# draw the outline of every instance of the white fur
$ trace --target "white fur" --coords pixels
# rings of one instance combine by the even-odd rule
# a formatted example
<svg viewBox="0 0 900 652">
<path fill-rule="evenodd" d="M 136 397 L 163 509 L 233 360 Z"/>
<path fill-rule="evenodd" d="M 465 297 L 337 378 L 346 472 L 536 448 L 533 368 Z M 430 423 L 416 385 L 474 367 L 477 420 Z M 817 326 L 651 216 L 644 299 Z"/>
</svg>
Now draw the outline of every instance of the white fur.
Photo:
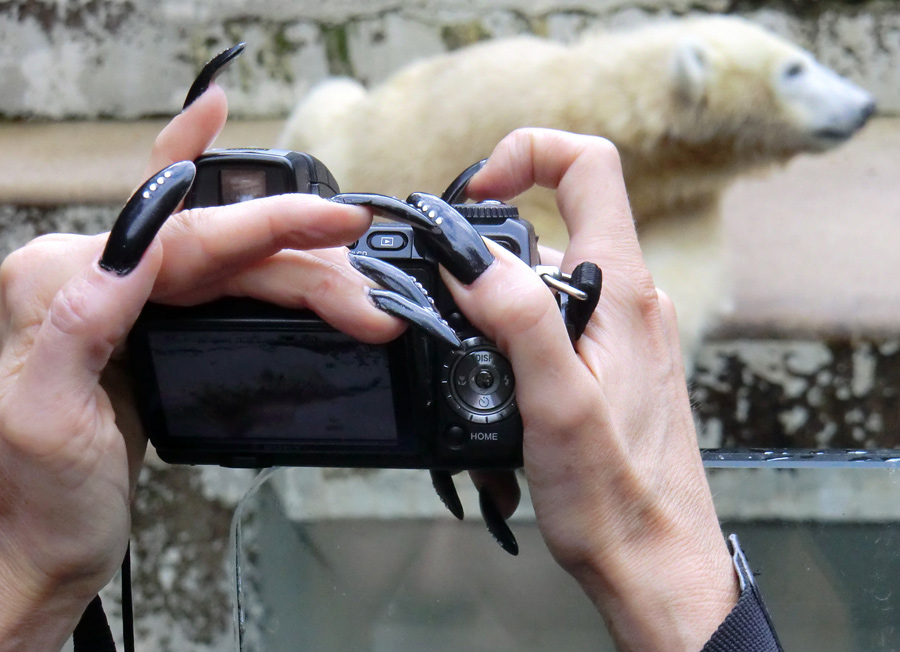
<svg viewBox="0 0 900 652">
<path fill-rule="evenodd" d="M 714 17 L 670 22 L 626 32 L 589 35 L 568 46 L 529 36 L 488 42 L 412 64 L 370 92 L 350 80 L 327 81 L 299 105 L 282 136 L 280 145 L 313 153 L 329 166 L 344 189 L 404 196 L 413 190 L 439 193 L 466 166 L 488 155 L 501 138 L 517 127 L 540 126 L 605 136 L 618 147 L 642 245 L 655 281 L 676 301 L 685 348 L 691 353 L 727 294 L 722 271 L 718 203 L 723 190 L 737 175 L 786 161 L 798 153 L 823 151 L 849 138 L 867 119 L 875 106 L 869 94 L 816 62 L 810 54 L 751 23 L 738 18 Z M 566 239 L 552 199 L 533 190 L 518 200 L 522 216 L 534 222 L 544 244 L 563 245 Z"/>
</svg>

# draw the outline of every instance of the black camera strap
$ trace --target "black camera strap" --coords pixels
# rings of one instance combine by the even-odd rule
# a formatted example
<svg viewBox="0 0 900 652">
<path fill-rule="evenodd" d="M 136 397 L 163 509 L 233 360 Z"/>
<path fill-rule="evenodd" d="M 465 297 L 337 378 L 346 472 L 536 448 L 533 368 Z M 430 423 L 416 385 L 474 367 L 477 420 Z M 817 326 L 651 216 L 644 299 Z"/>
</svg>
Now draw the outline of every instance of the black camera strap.
<svg viewBox="0 0 900 652">
<path fill-rule="evenodd" d="M 117 652 L 113 635 L 103 608 L 101 599 L 98 594 L 86 608 L 73 633 L 73 642 L 74 652 Z M 122 612 L 124 647 L 126 652 L 134 652 L 133 604 L 132 600 L 131 581 L 130 542 L 121 567 Z"/>
<path fill-rule="evenodd" d="M 573 343 L 581 337 L 599 301 L 602 287 L 602 270 L 594 263 L 586 261 L 578 265 L 571 274 L 562 273 L 556 266 L 539 265 L 534 269 L 546 285 L 559 293 L 560 310 L 571 342 Z"/>
<path fill-rule="evenodd" d="M 576 298 L 569 294 L 564 294 L 561 298 L 560 306 L 562 314 L 570 339 L 573 343 L 581 337 L 599 301 L 602 285 L 602 271 L 595 263 L 585 261 L 578 265 L 573 271 L 568 281 L 570 285 L 584 293 L 584 298 Z"/>
</svg>

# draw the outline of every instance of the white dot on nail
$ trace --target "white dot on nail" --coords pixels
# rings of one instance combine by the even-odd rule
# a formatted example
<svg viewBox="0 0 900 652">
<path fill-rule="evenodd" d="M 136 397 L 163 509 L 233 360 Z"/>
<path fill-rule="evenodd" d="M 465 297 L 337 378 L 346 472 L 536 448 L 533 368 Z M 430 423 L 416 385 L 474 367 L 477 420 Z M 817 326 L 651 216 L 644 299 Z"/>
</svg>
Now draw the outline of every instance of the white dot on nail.
<svg viewBox="0 0 900 652">
<path fill-rule="evenodd" d="M 440 217 L 435 220 L 435 224 L 438 225 L 442 224 L 442 217 L 441 219 Z"/>
<path fill-rule="evenodd" d="M 150 193 L 149 191 L 145 191 L 142 196 L 146 199 L 149 199 L 150 197 Z"/>
<path fill-rule="evenodd" d="M 163 177 L 159 177 L 157 180 L 158 185 L 159 184 L 163 184 L 165 183 L 165 179 Z"/>
<path fill-rule="evenodd" d="M 156 183 L 152 183 L 149 187 L 149 188 L 151 191 L 155 191 L 157 188 L 158 187 Z"/>
<path fill-rule="evenodd" d="M 171 178 L 172 174 L 171 171 L 166 171 L 164 174 L 165 177 L 167 178 Z"/>
<path fill-rule="evenodd" d="M 429 217 L 434 218 L 436 217 L 436 212 L 432 210 L 428 213 Z"/>
</svg>

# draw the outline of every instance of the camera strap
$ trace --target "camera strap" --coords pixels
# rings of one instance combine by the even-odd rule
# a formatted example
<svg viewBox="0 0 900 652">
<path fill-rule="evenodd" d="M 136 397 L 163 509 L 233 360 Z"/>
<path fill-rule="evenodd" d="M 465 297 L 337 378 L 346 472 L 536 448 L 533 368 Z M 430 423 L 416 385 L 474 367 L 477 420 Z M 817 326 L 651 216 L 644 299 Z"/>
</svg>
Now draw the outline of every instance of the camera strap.
<svg viewBox="0 0 900 652">
<path fill-rule="evenodd" d="M 560 309 L 570 339 L 573 343 L 581 337 L 599 301 L 602 287 L 602 271 L 595 263 L 585 261 L 578 265 L 571 274 L 565 274 L 556 267 L 540 265 L 534 269 L 547 286 L 560 292 Z"/>
</svg>

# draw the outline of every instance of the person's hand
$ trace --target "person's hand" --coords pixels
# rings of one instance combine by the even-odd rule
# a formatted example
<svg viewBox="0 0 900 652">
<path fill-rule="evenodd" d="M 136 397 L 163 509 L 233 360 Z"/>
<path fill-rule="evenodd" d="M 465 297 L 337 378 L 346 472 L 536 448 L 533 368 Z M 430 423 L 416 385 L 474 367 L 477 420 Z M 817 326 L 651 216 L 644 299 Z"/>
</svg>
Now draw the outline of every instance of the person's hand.
<svg viewBox="0 0 900 652">
<path fill-rule="evenodd" d="M 367 210 L 333 203 L 310 195 L 284 195 L 226 207 L 184 211 L 169 218 L 146 253 L 125 238 L 117 274 L 98 265 L 108 236 L 49 235 L 37 239 L 7 257 L 0 270 L 0 601 L 0 650 L 57 650 L 72 631 L 86 605 L 115 573 L 126 550 L 130 523 L 129 503 L 147 441 L 131 419 L 129 388 L 108 362 L 120 354 L 127 334 L 147 299 L 178 305 L 194 304 L 225 295 L 254 297 L 293 307 L 310 307 L 338 328 L 364 341 L 383 342 L 398 336 L 403 324 L 375 308 L 362 289 L 368 281 L 349 265 L 343 245 L 360 237 L 372 221 Z M 155 144 L 147 174 L 181 160 L 193 160 L 209 146 L 223 125 L 227 111 L 224 93 L 213 85 L 165 128 Z"/>
<path fill-rule="evenodd" d="M 616 150 L 604 139 L 545 130 L 520 130 L 503 140 L 468 187 L 469 197 L 509 200 L 535 184 L 557 189 L 558 207 L 569 229 L 570 244 L 559 264 L 567 272 L 583 261 L 593 261 L 603 269 L 603 291 L 597 311 L 573 350 L 552 294 L 532 271 L 500 246 L 490 246 L 497 260 L 467 287 L 445 272 L 443 276 L 461 309 L 511 360 L 517 382 L 517 399 L 523 420 L 525 471 L 540 529 L 554 558 L 576 578 L 604 616 L 620 650 L 699 650 L 737 602 L 737 579 L 718 523 L 700 457 L 686 386 L 674 307 L 655 286 L 642 260 Z M 515 495 L 504 502 L 503 476 L 477 474 L 476 483 L 495 483 L 490 489 L 505 515 L 514 509 Z"/>
</svg>

